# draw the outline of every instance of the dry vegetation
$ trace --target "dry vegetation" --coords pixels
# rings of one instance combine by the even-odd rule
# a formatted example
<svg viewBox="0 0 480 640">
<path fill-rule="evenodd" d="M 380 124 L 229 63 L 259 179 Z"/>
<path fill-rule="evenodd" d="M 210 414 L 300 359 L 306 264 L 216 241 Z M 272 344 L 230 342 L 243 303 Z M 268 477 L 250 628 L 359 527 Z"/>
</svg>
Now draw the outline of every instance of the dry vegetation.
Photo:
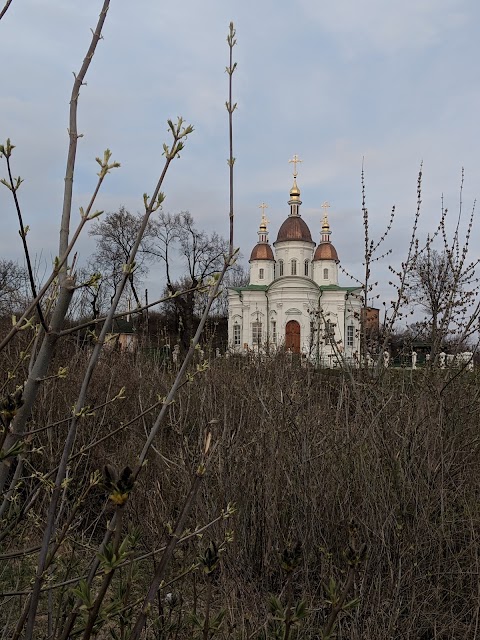
<svg viewBox="0 0 480 640">
<path fill-rule="evenodd" d="M 148 618 L 148 638 L 191 638 L 197 626 L 202 631 L 208 583 L 211 579 L 211 611 L 226 613 L 217 635 L 226 638 L 275 637 L 268 595 L 272 594 L 285 601 L 286 574 L 281 568 L 281 554 L 301 541 L 302 555 L 292 577 L 293 602 L 305 599 L 307 611 L 298 632 L 300 638 L 320 638 L 330 611 L 328 589 L 343 590 L 349 567 L 345 552 L 354 526 L 358 543 L 367 543 L 367 557 L 360 563 L 348 601 L 359 598 L 338 616 L 337 638 L 476 638 L 479 604 L 478 526 L 479 406 L 477 375 L 462 373 L 452 378 L 450 371 L 392 371 L 381 379 L 364 378 L 360 372 L 354 383 L 339 372 L 304 369 L 282 356 L 266 363 L 236 359 L 214 361 L 208 370 L 182 388 L 150 453 L 146 473 L 137 481 L 127 505 L 122 535 L 135 528 L 136 542 L 132 557 L 140 557 L 162 546 L 186 496 L 206 432 L 210 430 L 216 447 L 187 526 L 192 529 L 214 521 L 230 502 L 236 504 L 236 514 L 214 524 L 202 534 L 179 546 L 165 581 L 187 574 L 161 590 Z M 136 357 L 109 353 L 104 355 L 93 380 L 95 406 L 101 405 L 126 383 L 125 398 L 82 418 L 75 448 L 76 455 L 93 442 L 107 438 L 71 462 L 72 483 L 64 494 L 64 520 L 91 474 L 107 462 L 117 468 L 133 466 L 153 412 L 126 424 L 168 392 L 173 376 Z M 114 511 L 102 486 L 95 486 L 70 528 L 47 583 L 53 585 L 84 573 Z M 120 637 L 122 627 L 129 632 L 134 606 L 119 614 L 118 599 L 130 606 L 140 598 L 154 571 L 156 555 L 118 570 L 102 608 L 108 621 L 98 637 Z M 72 373 L 65 379 L 47 382 L 30 424 L 31 430 L 62 420 L 74 402 L 87 355 L 73 350 L 68 358 Z M 26 598 L 5 594 L 30 590 L 32 555 L 3 560 L 1 618 L 8 638 Z M 39 486 L 39 471 L 46 474 L 57 465 L 65 428 L 64 423 L 36 435 L 31 444 L 38 450 L 22 483 L 22 494 L 28 496 Z M 44 479 L 41 500 L 17 523 L 15 536 L 1 546 L 2 558 L 19 549 L 39 544 L 50 488 Z M 69 585 L 44 591 L 39 606 L 45 629 L 61 629 L 73 593 Z M 222 551 L 211 577 L 198 559 L 213 541 Z M 9 506 L 7 521 L 12 520 L 23 501 L 20 497 Z M 65 363 L 65 354 L 58 354 L 54 369 Z M 92 583 L 94 594 L 101 583 L 101 576 Z"/>
</svg>

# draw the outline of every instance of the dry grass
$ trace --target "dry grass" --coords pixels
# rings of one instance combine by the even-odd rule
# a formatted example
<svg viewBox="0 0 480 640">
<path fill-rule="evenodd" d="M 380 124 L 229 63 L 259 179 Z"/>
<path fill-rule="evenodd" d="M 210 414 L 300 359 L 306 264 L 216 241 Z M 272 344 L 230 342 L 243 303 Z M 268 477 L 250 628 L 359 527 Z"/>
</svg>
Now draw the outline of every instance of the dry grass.
<svg viewBox="0 0 480 640">
<path fill-rule="evenodd" d="M 269 593 L 281 594 L 284 582 L 278 561 L 283 549 L 301 540 L 303 559 L 294 579 L 295 598 L 305 597 L 310 611 L 298 638 L 317 638 L 328 614 L 324 586 L 332 576 L 342 585 L 348 568 L 344 555 L 352 519 L 356 523 L 358 539 L 367 543 L 368 553 L 354 586 L 360 605 L 339 617 L 338 639 L 477 638 L 479 606 L 479 484 L 480 452 L 478 380 L 476 374 L 464 373 L 445 383 L 448 372 L 392 371 L 378 381 L 359 376 L 353 382 L 338 372 L 308 370 L 280 357 L 267 363 L 234 359 L 213 361 L 209 370 L 182 388 L 150 456 L 148 466 L 129 502 L 127 521 L 142 530 L 138 554 L 160 547 L 165 537 L 165 525 L 174 519 L 185 496 L 206 430 L 211 430 L 216 449 L 191 520 L 191 526 L 208 523 L 230 502 L 236 502 L 236 517 L 213 526 L 202 539 L 183 545 L 170 569 L 171 577 L 183 572 L 212 538 L 221 543 L 227 527 L 234 530 L 234 541 L 226 545 L 213 591 L 215 609 L 226 608 L 223 637 L 255 638 L 264 633 Z M 76 444 L 76 452 L 127 422 L 166 393 L 173 375 L 144 360 L 107 352 L 95 375 L 91 405 L 100 405 L 126 385 L 126 397 L 86 417 Z M 72 461 L 72 481 L 65 495 L 64 515 L 91 471 L 108 463 L 121 467 L 134 464 L 151 419 L 148 414 Z M 92 493 L 54 568 L 54 582 L 82 572 L 104 532 L 109 513 L 101 488 Z M 71 411 L 87 355 L 72 348 L 68 379 L 47 381 L 30 426 L 36 428 L 65 418 Z M 59 425 L 37 435 L 32 442 L 43 451 L 33 455 L 18 503 L 39 483 L 31 468 L 45 472 L 58 465 L 65 425 Z M 180 600 L 175 613 L 186 625 L 177 637 L 192 637 L 186 614 L 203 609 L 204 579 L 192 572 L 172 587 Z M 35 507 L 18 526 L 14 537 L 0 547 L 0 553 L 34 545 L 40 536 L 48 493 L 47 486 Z M 3 591 L 27 589 L 33 565 L 30 557 L 6 563 L 0 577 Z M 174 638 L 165 631 L 168 617 L 161 596 L 149 637 Z M 151 558 L 136 567 L 134 593 L 139 593 L 154 569 Z M 21 598 L 6 599 L 0 615 L 11 626 Z M 66 353 L 61 353 L 54 368 L 65 363 Z"/>
</svg>

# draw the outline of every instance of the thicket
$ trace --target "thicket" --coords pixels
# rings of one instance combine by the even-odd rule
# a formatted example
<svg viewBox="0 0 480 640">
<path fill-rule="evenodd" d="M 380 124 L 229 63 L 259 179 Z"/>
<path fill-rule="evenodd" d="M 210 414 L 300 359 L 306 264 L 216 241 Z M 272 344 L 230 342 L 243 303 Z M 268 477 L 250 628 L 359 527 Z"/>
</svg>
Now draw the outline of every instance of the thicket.
<svg viewBox="0 0 480 640">
<path fill-rule="evenodd" d="M 354 533 L 358 550 L 366 544 L 366 555 L 359 560 L 348 596 L 349 608 L 338 616 L 337 638 L 476 638 L 480 603 L 478 596 L 478 532 L 480 524 L 478 473 L 480 454 L 478 381 L 476 374 L 391 370 L 380 382 L 357 374 L 355 388 L 342 373 L 301 367 L 295 360 L 280 356 L 266 363 L 237 359 L 215 360 L 206 371 L 182 388 L 155 440 L 145 473 L 139 477 L 125 509 L 123 534 L 135 539 L 114 578 L 99 619 L 100 637 L 128 637 L 136 603 L 153 574 L 163 545 L 188 491 L 206 434 L 211 431 L 215 446 L 197 502 L 185 527 L 187 532 L 212 521 L 208 530 L 179 545 L 148 618 L 148 638 L 186 638 L 203 631 L 209 585 L 211 618 L 223 614 L 217 637 L 258 638 L 275 637 L 275 603 L 285 607 L 287 576 L 281 555 L 302 543 L 292 579 L 292 603 L 306 603 L 297 637 L 320 638 L 332 608 L 331 603 L 343 593 L 349 570 L 348 546 Z M 116 469 L 132 466 L 159 397 L 167 393 L 173 376 L 139 357 L 107 352 L 95 372 L 93 407 L 83 415 L 62 507 L 66 518 L 93 475 L 107 463 Z M 5 638 L 10 636 L 31 588 L 31 573 L 49 500 L 51 470 L 57 465 L 66 427 L 64 419 L 80 387 L 86 354 L 72 350 L 69 357 L 72 374 L 67 379 L 47 381 L 31 422 L 31 429 L 58 422 L 57 426 L 36 432 L 31 463 L 35 473 L 22 478 L 22 494 L 32 496 L 41 480 L 43 498 L 29 511 L 20 498 L 8 505 L 6 525 L 16 523 L 16 536 L 1 547 L 2 615 Z M 115 506 L 105 500 L 105 487 L 98 482 L 76 514 L 45 584 L 40 603 L 40 625 L 37 637 L 58 637 L 79 587 L 73 579 L 88 574 L 90 555 L 101 541 Z M 220 557 L 211 574 L 207 571 L 209 547 Z M 125 397 L 102 407 L 125 384 Z M 101 570 L 90 591 L 92 600 L 103 580 Z M 65 362 L 65 354 L 57 354 L 56 367 Z M 90 609 L 84 593 L 83 614 Z"/>
</svg>

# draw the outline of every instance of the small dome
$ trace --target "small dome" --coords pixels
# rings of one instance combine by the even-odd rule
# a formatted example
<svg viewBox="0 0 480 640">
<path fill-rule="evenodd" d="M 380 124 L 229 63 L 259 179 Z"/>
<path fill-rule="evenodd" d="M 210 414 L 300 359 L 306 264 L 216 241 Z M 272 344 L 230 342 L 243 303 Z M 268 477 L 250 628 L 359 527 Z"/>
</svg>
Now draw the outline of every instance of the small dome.
<svg viewBox="0 0 480 640">
<path fill-rule="evenodd" d="M 292 187 L 290 191 L 290 196 L 296 197 L 300 196 L 300 191 L 298 187 L 296 182 L 296 178 L 294 176 L 294 182 Z"/>
<path fill-rule="evenodd" d="M 295 216 L 291 215 L 285 220 L 278 231 L 276 242 L 279 242 L 293 240 L 298 240 L 313 243 L 310 231 L 304 220 L 299 215 Z"/>
<path fill-rule="evenodd" d="M 313 261 L 324 260 L 333 260 L 338 263 L 339 261 L 337 252 L 334 246 L 329 242 L 321 242 L 317 247 L 314 256 Z"/>
<path fill-rule="evenodd" d="M 272 249 L 270 245 L 266 243 L 258 243 L 253 249 L 250 257 L 250 261 L 257 260 L 274 260 L 274 257 Z"/>
</svg>

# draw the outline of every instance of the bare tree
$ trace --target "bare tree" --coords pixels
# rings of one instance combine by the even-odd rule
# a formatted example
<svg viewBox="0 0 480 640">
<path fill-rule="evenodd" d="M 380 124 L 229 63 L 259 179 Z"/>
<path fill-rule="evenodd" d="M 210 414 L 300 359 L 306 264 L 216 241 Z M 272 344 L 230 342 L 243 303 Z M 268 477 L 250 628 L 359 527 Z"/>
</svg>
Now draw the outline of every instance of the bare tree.
<svg viewBox="0 0 480 640">
<path fill-rule="evenodd" d="M 408 271 L 406 291 L 409 304 L 414 309 L 420 310 L 424 316 L 419 321 L 425 335 L 431 344 L 431 362 L 433 363 L 447 341 L 452 349 L 464 349 L 467 342 L 478 330 L 480 314 L 480 303 L 478 295 L 478 285 L 480 281 L 478 273 L 479 259 L 469 259 L 470 244 L 473 227 L 475 208 L 474 203 L 467 221 L 466 228 L 462 230 L 463 203 L 462 199 L 464 178 L 464 174 L 462 169 L 459 204 L 453 236 L 447 234 L 448 211 L 443 205 L 443 197 L 440 219 L 437 227 L 432 235 L 427 236 L 426 242 L 421 246 L 417 239 L 415 252 Z"/>
<path fill-rule="evenodd" d="M 451 263 L 447 254 L 427 246 L 426 251 L 418 255 L 413 262 L 409 284 L 411 302 L 417 305 L 425 311 L 429 316 L 437 317 L 441 314 L 448 296 L 448 290 L 454 285 L 454 275 L 451 267 Z"/>
<path fill-rule="evenodd" d="M 24 306 L 28 297 L 28 275 L 24 268 L 20 267 L 15 261 L 9 260 L 0 260 L 0 315 L 10 314 L 18 310 Z"/>
<path fill-rule="evenodd" d="M 109 289 L 111 293 L 110 298 L 113 299 L 123 276 L 123 267 L 127 262 L 142 224 L 142 214 L 133 215 L 123 206 L 116 212 L 108 213 L 103 219 L 95 221 L 88 235 L 95 237 L 97 241 L 97 248 L 91 262 L 93 270 L 101 273 L 101 283 Z M 152 249 L 153 225 L 149 222 L 141 241 L 134 266 L 128 276 L 128 282 L 137 306 L 141 306 L 138 290 L 141 278 L 148 273 L 148 264 L 153 258 Z"/>
<path fill-rule="evenodd" d="M 428 242 L 425 251 L 418 254 L 412 264 L 407 285 L 410 305 L 420 310 L 424 316 L 422 320 L 417 323 L 419 330 L 421 327 L 423 336 L 428 340 L 435 340 L 449 305 L 450 292 L 455 283 L 450 260 L 445 252 L 440 252 L 432 248 Z"/>
<path fill-rule="evenodd" d="M 76 284 L 75 293 L 68 311 L 68 316 L 69 320 L 75 322 L 80 319 L 85 320 L 89 318 L 95 320 L 107 312 L 112 298 L 112 293 L 107 278 L 103 277 L 98 271 L 98 265 L 92 261 L 85 266 L 76 270 Z"/>
<path fill-rule="evenodd" d="M 182 347 L 187 350 L 196 328 L 195 318 L 200 316 L 205 309 L 198 291 L 213 276 L 221 272 L 228 252 L 228 242 L 215 232 L 209 234 L 198 229 L 195 225 L 193 218 L 189 212 L 182 212 L 177 214 L 161 213 L 156 228 L 156 238 L 153 251 L 165 264 L 166 288 L 172 297 L 172 304 L 176 315 Z M 174 278 L 176 259 L 180 258 L 180 263 L 184 271 L 180 277 Z"/>
<path fill-rule="evenodd" d="M 228 318 L 228 300 L 227 289 L 234 287 L 243 287 L 249 285 L 249 270 L 237 261 L 227 272 L 223 280 L 223 284 L 221 292 L 217 299 L 213 309 L 213 314 L 219 317 Z M 205 294 L 199 294 L 202 298 Z"/>
<path fill-rule="evenodd" d="M 478 279 L 476 275 L 476 263 L 464 264 L 450 251 L 440 251 L 433 248 L 428 240 L 426 247 L 415 256 L 409 276 L 408 285 L 409 302 L 412 307 L 420 311 L 423 317 L 418 321 L 418 326 L 422 328 L 422 333 L 432 346 L 432 353 L 437 354 L 445 339 L 454 344 L 456 335 L 462 345 L 466 337 L 465 333 L 466 323 L 471 326 L 472 310 L 477 295 L 476 286 Z"/>
</svg>

